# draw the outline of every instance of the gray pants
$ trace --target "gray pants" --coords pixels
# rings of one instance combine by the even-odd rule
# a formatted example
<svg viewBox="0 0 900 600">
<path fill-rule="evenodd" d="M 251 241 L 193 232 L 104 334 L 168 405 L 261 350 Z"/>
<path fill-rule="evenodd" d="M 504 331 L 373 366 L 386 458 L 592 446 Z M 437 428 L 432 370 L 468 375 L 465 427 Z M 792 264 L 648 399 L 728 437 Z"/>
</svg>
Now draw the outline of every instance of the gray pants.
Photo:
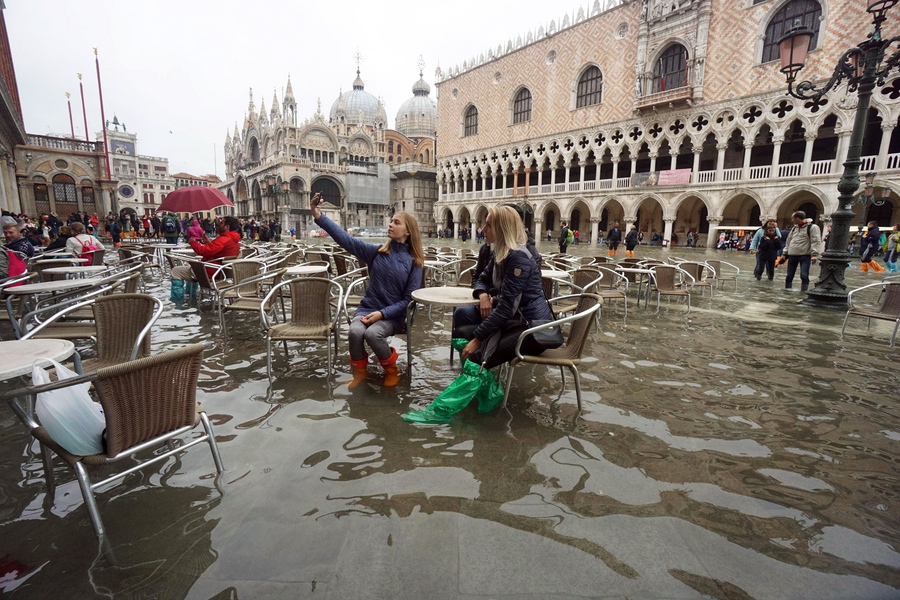
<svg viewBox="0 0 900 600">
<path fill-rule="evenodd" d="M 190 266 L 182 265 L 172 267 L 170 274 L 170 279 L 180 279 L 186 281 L 196 281 L 195 277 L 194 277 L 192 268 Z"/>
<path fill-rule="evenodd" d="M 368 356 L 364 343 L 368 344 L 379 360 L 385 360 L 391 356 L 391 348 L 387 341 L 388 337 L 394 335 L 394 327 L 389 321 L 382 319 L 370 325 L 365 324 L 361 322 L 361 316 L 355 316 L 350 326 L 348 343 L 351 360 L 362 360 Z"/>
</svg>

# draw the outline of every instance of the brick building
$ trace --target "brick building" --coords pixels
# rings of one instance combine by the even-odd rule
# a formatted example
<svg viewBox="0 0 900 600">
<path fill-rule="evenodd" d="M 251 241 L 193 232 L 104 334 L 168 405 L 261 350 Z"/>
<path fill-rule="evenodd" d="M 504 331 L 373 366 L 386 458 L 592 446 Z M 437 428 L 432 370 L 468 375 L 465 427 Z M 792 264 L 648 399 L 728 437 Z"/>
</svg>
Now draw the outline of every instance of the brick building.
<svg viewBox="0 0 900 600">
<path fill-rule="evenodd" d="M 597 0 L 591 5 L 436 74 L 438 101 L 438 201 L 434 216 L 443 227 L 480 227 L 490 206 L 498 202 L 525 201 L 533 210 L 527 221 L 538 239 L 557 232 L 561 218 L 596 239 L 615 219 L 669 240 L 695 230 L 712 246 L 720 230 L 754 228 L 766 217 L 787 225 L 791 213 L 799 208 L 826 225 L 837 206 L 837 184 L 847 152 L 856 99 L 843 84 L 816 104 L 788 97 L 775 42 L 798 18 L 816 33 L 803 79 L 826 80 L 842 52 L 865 38 L 872 29 L 864 2 L 853 0 Z M 900 78 L 894 78 L 875 94 L 869 115 L 861 172 L 877 171 L 876 196 L 887 199 L 882 206 L 869 205 L 866 217 L 885 225 L 896 224 L 900 173 Z M 896 23 L 886 23 L 887 35 L 896 35 Z"/>
</svg>

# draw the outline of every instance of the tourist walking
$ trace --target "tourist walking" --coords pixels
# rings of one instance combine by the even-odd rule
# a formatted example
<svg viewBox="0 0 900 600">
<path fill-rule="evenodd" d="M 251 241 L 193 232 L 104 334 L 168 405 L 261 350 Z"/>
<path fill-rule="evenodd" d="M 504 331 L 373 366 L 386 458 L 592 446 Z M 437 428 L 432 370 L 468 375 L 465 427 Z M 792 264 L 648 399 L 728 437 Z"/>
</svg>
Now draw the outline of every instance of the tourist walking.
<svg viewBox="0 0 900 600">
<path fill-rule="evenodd" d="M 178 218 L 172 213 L 167 213 L 164 217 L 161 226 L 166 242 L 170 244 L 177 244 L 178 238 L 181 231 L 181 225 Z"/>
<path fill-rule="evenodd" d="M 397 364 L 398 353 L 388 344 L 387 338 L 406 331 L 406 311 L 413 292 L 422 286 L 424 255 L 418 223 L 413 216 L 405 212 L 395 213 L 388 227 L 388 239 L 381 245 L 366 243 L 352 236 L 321 212 L 322 196 L 317 192 L 310 201 L 310 208 L 317 226 L 323 229 L 341 246 L 368 266 L 369 284 L 351 323 L 348 341 L 353 378 L 348 387 L 352 390 L 366 379 L 368 359 L 367 344 L 375 354 L 385 372 L 383 385 L 389 388 L 398 384 L 400 376 Z"/>
<path fill-rule="evenodd" d="M 749 250 L 751 254 L 756 254 L 756 265 L 754 270 L 754 274 L 757 280 L 760 280 L 765 266 L 761 263 L 757 253 L 760 242 L 767 231 L 771 227 L 775 228 L 777 233 L 777 221 L 770 219 L 764 223 L 762 227 L 755 232 L 751 240 Z M 780 248 L 783 244 L 779 244 Z"/>
<path fill-rule="evenodd" d="M 612 228 L 607 232 L 607 241 L 608 249 L 607 256 L 617 257 L 618 252 L 618 247 L 622 239 L 622 233 L 618 221 L 615 221 Z"/>
<path fill-rule="evenodd" d="M 867 225 L 867 233 L 863 236 L 860 247 L 861 273 L 868 273 L 870 270 L 875 273 L 885 272 L 885 268 L 880 265 L 875 261 L 872 260 L 876 254 L 877 250 L 881 248 L 880 241 L 881 235 L 876 221 L 870 221 Z"/>
<path fill-rule="evenodd" d="M 900 246 L 900 224 L 894 224 L 891 234 L 887 237 L 886 247 L 884 255 L 884 260 L 888 271 L 894 273 L 898 272 L 898 265 L 897 261 L 898 257 L 898 246 Z"/>
<path fill-rule="evenodd" d="M 561 221 L 561 227 L 558 242 L 559 251 L 561 254 L 565 254 L 568 246 L 574 238 L 574 236 L 568 226 L 566 221 Z"/>
<path fill-rule="evenodd" d="M 766 273 L 770 282 L 774 279 L 775 264 L 779 254 L 783 246 L 780 234 L 774 222 L 771 222 L 763 232 L 763 234 L 758 241 L 756 253 L 757 263 L 755 274 L 757 280 L 760 281 L 764 270 Z"/>
<path fill-rule="evenodd" d="M 632 225 L 630 231 L 626 234 L 625 241 L 626 248 L 625 255 L 627 257 L 634 257 L 635 253 L 634 250 L 639 243 L 639 234 L 636 225 Z"/>
<path fill-rule="evenodd" d="M 791 289 L 794 277 L 799 265 L 801 282 L 801 291 L 807 291 L 809 284 L 809 272 L 811 264 L 817 261 L 818 256 L 822 250 L 821 232 L 818 226 L 807 220 L 805 212 L 797 211 L 792 214 L 793 226 L 787 236 L 783 253 L 787 258 L 787 272 L 785 282 L 785 289 Z"/>
</svg>

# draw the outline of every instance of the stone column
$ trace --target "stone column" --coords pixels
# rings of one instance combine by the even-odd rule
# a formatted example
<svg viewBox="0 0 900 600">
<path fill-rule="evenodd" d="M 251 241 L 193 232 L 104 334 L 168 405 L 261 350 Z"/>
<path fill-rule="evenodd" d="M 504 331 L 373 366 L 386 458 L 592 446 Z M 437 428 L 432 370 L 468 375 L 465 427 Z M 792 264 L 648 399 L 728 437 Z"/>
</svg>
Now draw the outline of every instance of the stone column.
<svg viewBox="0 0 900 600">
<path fill-rule="evenodd" d="M 570 173 L 571 163 L 572 162 L 568 161 L 564 164 L 565 172 L 565 177 L 566 191 L 568 191 L 568 185 L 570 182 Z"/>
<path fill-rule="evenodd" d="M 774 149 L 773 153 L 771 170 L 770 175 L 770 180 L 779 177 L 780 154 L 782 145 L 784 141 L 784 136 L 773 138 Z"/>
<path fill-rule="evenodd" d="M 583 161 L 580 167 L 580 181 L 582 185 L 582 189 L 583 189 L 585 180 L 585 172 L 586 166 Z"/>
<path fill-rule="evenodd" d="M 751 159 L 752 149 L 754 145 L 752 141 L 744 143 L 743 171 L 742 175 L 742 179 L 748 180 L 750 179 Z"/>
<path fill-rule="evenodd" d="M 592 246 L 596 247 L 598 242 L 599 232 L 599 225 L 600 219 L 596 217 L 589 218 L 589 220 L 591 227 L 591 242 Z"/>
<path fill-rule="evenodd" d="M 721 217 L 710 217 L 706 220 L 708 220 L 710 227 L 707 236 L 706 244 L 706 248 L 712 249 L 715 248 L 718 239 L 719 233 L 718 229 L 714 229 L 721 221 Z"/>
<path fill-rule="evenodd" d="M 538 193 L 540 193 L 540 190 L 543 184 L 543 169 L 539 169 L 538 172 L 537 179 Z"/>
<path fill-rule="evenodd" d="M 469 233 L 470 239 L 475 239 L 476 231 L 477 227 L 477 223 L 474 220 L 469 223 Z"/>
<path fill-rule="evenodd" d="M 698 175 L 700 168 L 700 158 L 702 151 L 702 146 L 698 147 L 694 146 L 692 150 L 694 156 L 693 161 L 692 173 L 693 173 L 692 179 L 693 183 L 698 183 Z"/>
<path fill-rule="evenodd" d="M 530 174 L 531 170 L 530 167 L 524 169 L 523 195 L 527 196 L 529 192 L 530 182 Z"/>
<path fill-rule="evenodd" d="M 838 145 L 836 155 L 836 164 L 834 165 L 833 172 L 839 174 L 842 172 L 843 165 L 846 161 L 849 148 L 849 140 L 853 130 L 843 130 L 838 133 Z"/>
<path fill-rule="evenodd" d="M 518 187 L 519 183 L 518 182 L 519 172 L 520 171 L 516 170 L 513 173 L 513 196 L 517 196 L 518 194 Z"/>
<path fill-rule="evenodd" d="M 817 136 L 815 132 L 807 132 L 805 135 L 805 150 L 803 164 L 801 174 L 807 176 L 811 174 L 811 166 L 814 143 Z"/>
<path fill-rule="evenodd" d="M 553 165 L 550 172 L 551 174 L 551 183 L 550 181 L 551 188 L 551 192 L 555 192 L 556 176 L 556 169 Z"/>
<path fill-rule="evenodd" d="M 664 218 L 664 231 L 663 235 L 664 245 L 668 246 L 670 245 L 671 237 L 673 231 L 673 227 L 674 219 L 670 218 Z"/>
<path fill-rule="evenodd" d="M 541 241 L 542 229 L 542 218 L 533 217 L 534 230 L 534 234 L 536 243 Z"/>
<path fill-rule="evenodd" d="M 453 239 L 458 239 L 459 235 L 459 222 L 454 220 L 453 225 Z"/>
<path fill-rule="evenodd" d="M 720 182 L 724 181 L 724 170 L 725 156 L 727 148 L 727 142 L 721 142 L 716 145 L 718 153 L 717 155 L 716 174 L 716 181 Z"/>
<path fill-rule="evenodd" d="M 618 165 L 620 160 L 620 156 L 616 156 L 612 157 L 613 170 L 612 177 L 613 183 L 612 185 L 613 189 L 617 189 L 618 169 Z"/>
<path fill-rule="evenodd" d="M 656 171 L 656 162 L 658 157 L 658 153 L 650 153 L 649 156 L 651 162 L 650 163 L 650 172 L 652 173 Z"/>
<path fill-rule="evenodd" d="M 676 170 L 677 166 L 677 159 L 678 155 L 677 151 L 674 153 L 670 154 L 670 170 Z"/>
<path fill-rule="evenodd" d="M 892 132 L 896 126 L 896 121 L 890 122 L 883 122 L 881 126 L 882 132 L 882 136 L 880 146 L 875 165 L 875 170 L 880 172 L 886 169 Z"/>
</svg>

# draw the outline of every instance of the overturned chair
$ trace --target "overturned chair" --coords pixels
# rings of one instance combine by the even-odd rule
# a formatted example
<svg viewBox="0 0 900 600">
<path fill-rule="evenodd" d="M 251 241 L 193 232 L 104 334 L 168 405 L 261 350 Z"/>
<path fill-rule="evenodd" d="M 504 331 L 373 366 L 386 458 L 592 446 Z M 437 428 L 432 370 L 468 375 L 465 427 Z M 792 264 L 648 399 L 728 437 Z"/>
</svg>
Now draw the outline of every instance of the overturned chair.
<svg viewBox="0 0 900 600">
<path fill-rule="evenodd" d="M 16 401 L 10 403 L 18 416 L 41 445 L 48 489 L 52 493 L 54 483 L 49 449 L 61 457 L 75 471 L 96 535 L 101 538 L 105 532 L 93 490 L 117 481 L 150 465 L 161 462 L 194 446 L 206 442 L 209 446 L 218 473 L 223 469 L 212 426 L 206 414 L 197 408 L 196 391 L 204 344 L 195 344 L 152 356 L 100 369 L 96 372 L 36 387 L 14 390 L 1 394 L 6 400 L 92 381 L 106 418 L 106 451 L 102 454 L 79 456 L 69 453 L 54 441 L 43 427 Z M 131 458 L 138 463 L 97 482 L 90 482 L 88 467 L 111 465 Z M 186 441 L 182 440 L 199 424 L 203 425 L 203 434 Z M 158 448 L 164 444 L 168 445 L 167 450 L 154 452 L 142 461 L 136 454 Z M 182 439 L 180 446 L 174 443 L 175 439 Z"/>
</svg>

